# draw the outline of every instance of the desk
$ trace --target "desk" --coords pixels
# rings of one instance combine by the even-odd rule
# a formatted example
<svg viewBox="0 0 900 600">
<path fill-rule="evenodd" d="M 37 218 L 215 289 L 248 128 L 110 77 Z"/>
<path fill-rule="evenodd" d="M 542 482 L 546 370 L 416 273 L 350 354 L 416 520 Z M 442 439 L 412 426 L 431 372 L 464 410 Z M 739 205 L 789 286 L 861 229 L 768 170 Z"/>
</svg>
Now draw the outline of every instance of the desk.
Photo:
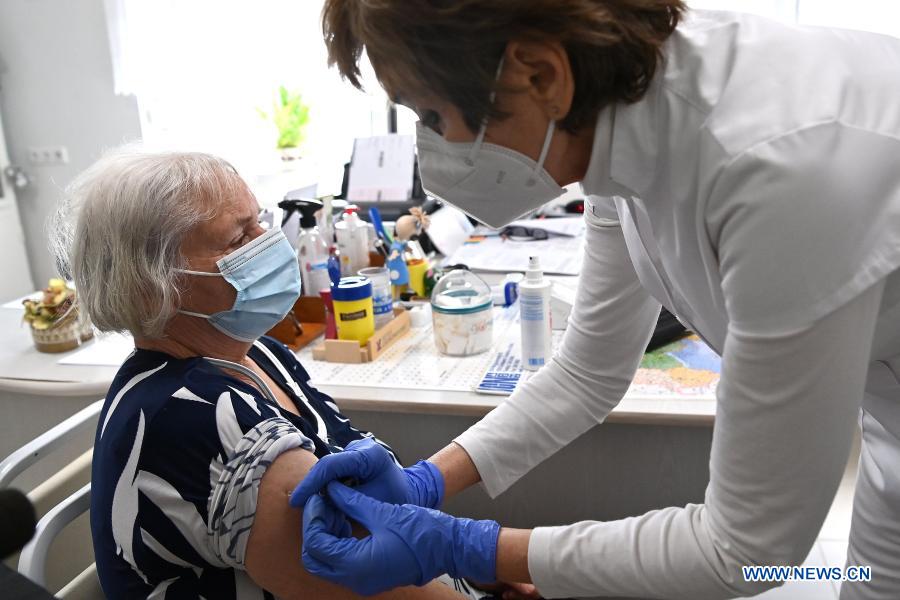
<svg viewBox="0 0 900 600">
<path fill-rule="evenodd" d="M 563 523 L 585 518 L 608 519 L 637 514 L 656 507 L 701 501 L 708 476 L 708 460 L 716 402 L 710 397 L 642 395 L 631 390 L 607 420 L 536 469 L 495 502 L 490 502 L 480 489 L 469 490 L 447 506 L 451 511 L 472 516 L 497 518 L 509 526 Z M 29 330 L 19 326 L 20 313 L 10 309 L 0 309 L 0 329 L 4 342 L 0 348 L 0 457 L 5 455 L 105 393 L 117 368 L 56 365 L 58 356 L 39 353 L 32 347 Z M 500 397 L 461 391 L 421 390 L 412 395 L 408 389 L 342 386 L 335 382 L 319 382 L 318 388 L 332 396 L 358 427 L 376 432 L 379 437 L 392 444 L 407 462 L 432 453 L 504 400 Z M 559 489 L 569 495 L 565 503 L 555 501 Z M 550 490 L 554 497 L 540 503 Z"/>
<path fill-rule="evenodd" d="M 633 388 L 606 420 L 529 473 L 496 500 L 491 501 L 478 485 L 447 502 L 446 511 L 475 518 L 491 518 L 511 527 L 563 524 L 584 520 L 610 520 L 643 513 L 656 508 L 702 501 L 709 476 L 708 464 L 716 402 L 710 397 L 640 395 Z M 20 311 L 0 308 L 0 445 L 0 456 L 4 456 L 106 393 L 118 367 L 57 365 L 58 355 L 41 354 L 34 349 L 28 329 L 20 325 Z M 365 386 L 344 386 L 334 382 L 319 382 L 319 389 L 332 396 L 357 427 L 374 432 L 393 446 L 405 463 L 431 455 L 499 404 L 504 398 L 465 391 L 396 389 Z M 92 444 L 92 437 L 88 434 L 70 442 L 16 484 L 28 490 Z M 64 557 L 84 553 L 83 538 L 89 534 L 85 518 L 59 540 L 53 551 Z M 54 558 L 54 563 L 74 568 L 51 574 L 53 582 L 69 581 L 84 564 Z"/>
</svg>

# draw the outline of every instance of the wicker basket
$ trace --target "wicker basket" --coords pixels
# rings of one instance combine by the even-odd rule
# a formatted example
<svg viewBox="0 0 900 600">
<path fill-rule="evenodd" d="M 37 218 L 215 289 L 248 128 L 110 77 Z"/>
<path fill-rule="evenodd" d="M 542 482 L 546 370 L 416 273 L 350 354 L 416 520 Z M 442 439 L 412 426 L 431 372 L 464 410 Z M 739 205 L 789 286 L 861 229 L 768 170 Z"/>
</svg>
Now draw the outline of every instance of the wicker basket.
<svg viewBox="0 0 900 600">
<path fill-rule="evenodd" d="M 68 351 L 76 348 L 82 343 L 89 340 L 93 337 L 93 330 L 89 319 L 80 317 L 76 311 L 47 329 L 41 330 L 30 328 L 36 349 L 41 352 L 50 353 L 59 353 Z"/>
</svg>

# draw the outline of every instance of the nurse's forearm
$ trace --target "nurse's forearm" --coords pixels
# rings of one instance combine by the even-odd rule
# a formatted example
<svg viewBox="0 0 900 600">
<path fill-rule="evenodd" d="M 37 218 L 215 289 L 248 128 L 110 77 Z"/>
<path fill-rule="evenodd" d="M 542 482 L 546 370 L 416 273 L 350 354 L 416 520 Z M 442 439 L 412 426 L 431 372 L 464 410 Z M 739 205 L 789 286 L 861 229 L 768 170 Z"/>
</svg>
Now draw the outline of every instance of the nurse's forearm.
<svg viewBox="0 0 900 600">
<path fill-rule="evenodd" d="M 502 582 L 531 583 L 531 578 L 528 569 L 528 548 L 531 534 L 531 530 L 516 529 L 503 527 L 500 531 L 497 546 L 497 580 Z M 449 498 L 481 480 L 474 463 L 464 449 L 456 443 L 451 443 L 433 456 L 429 460 L 436 465 L 444 477 L 445 491 L 445 498 Z"/>
<path fill-rule="evenodd" d="M 497 580 L 506 583 L 532 583 L 528 567 L 528 549 L 532 530 L 501 528 L 499 536 L 497 550 Z"/>
<path fill-rule="evenodd" d="M 474 463 L 466 451 L 458 444 L 452 442 L 429 459 L 440 471 L 444 480 L 444 497 L 449 498 L 480 481 L 481 478 Z"/>
</svg>

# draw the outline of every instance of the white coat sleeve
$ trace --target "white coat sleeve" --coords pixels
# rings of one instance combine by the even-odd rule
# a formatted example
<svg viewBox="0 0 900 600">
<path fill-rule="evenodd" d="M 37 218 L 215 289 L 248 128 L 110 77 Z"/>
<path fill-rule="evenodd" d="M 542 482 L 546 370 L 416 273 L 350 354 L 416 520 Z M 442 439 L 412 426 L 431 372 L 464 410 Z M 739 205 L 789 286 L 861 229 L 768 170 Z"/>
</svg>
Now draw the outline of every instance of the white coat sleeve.
<svg viewBox="0 0 900 600">
<path fill-rule="evenodd" d="M 730 328 L 726 339 L 710 467 L 711 477 L 704 504 L 664 509 L 613 522 L 584 522 L 562 527 L 535 529 L 529 545 L 529 570 L 539 591 L 546 597 L 625 596 L 707 599 L 752 595 L 777 584 L 744 582 L 742 565 L 800 565 L 814 541 L 839 484 L 849 451 L 866 379 L 869 353 L 883 288 L 881 281 L 848 303 L 801 330 L 783 334 L 761 334 Z"/>
<path fill-rule="evenodd" d="M 622 230 L 616 219 L 612 201 L 595 199 L 585 206 L 586 234 L 584 259 L 574 307 L 558 355 L 502 404 L 455 440 L 471 457 L 490 496 L 496 497 L 535 466 L 603 420 L 627 391 L 656 322 L 661 307 L 640 285 L 628 254 Z"/>
</svg>

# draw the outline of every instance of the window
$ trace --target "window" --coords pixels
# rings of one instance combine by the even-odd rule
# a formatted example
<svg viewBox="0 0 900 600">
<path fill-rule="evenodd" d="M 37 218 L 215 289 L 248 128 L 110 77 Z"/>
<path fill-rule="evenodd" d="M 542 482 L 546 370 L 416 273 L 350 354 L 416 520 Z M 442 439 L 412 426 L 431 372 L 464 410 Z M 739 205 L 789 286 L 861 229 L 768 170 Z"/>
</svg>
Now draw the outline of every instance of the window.
<svg viewBox="0 0 900 600">
<path fill-rule="evenodd" d="M 343 165 L 351 156 L 353 139 L 387 132 L 387 99 L 369 68 L 365 74 L 366 92 L 359 92 L 327 66 L 320 20 L 321 0 L 192 0 L 188 3 L 181 0 L 106 0 L 117 92 L 135 94 L 140 105 L 144 142 L 152 147 L 211 152 L 230 160 L 255 188 L 261 203 L 272 206 L 286 190 L 318 181 L 320 194 L 339 191 Z M 299 91 L 310 108 L 310 118 L 301 152 L 303 158 L 288 170 L 275 149 L 276 129 L 259 114 L 270 110 L 280 85 Z"/>
<path fill-rule="evenodd" d="M 356 90 L 327 67 L 320 20 L 322 0 L 152 0 L 105 0 L 117 91 L 136 94 L 141 111 L 144 140 L 151 146 L 211 152 L 229 159 L 252 184 L 262 204 L 273 206 L 285 191 L 317 181 L 319 194 L 339 192 L 343 163 L 350 159 L 354 138 L 387 133 L 387 99 L 369 67 L 364 68 L 365 93 Z M 789 22 L 868 29 L 900 36 L 900 2 L 864 0 L 689 0 L 689 6 L 755 13 Z M 269 110 L 280 85 L 301 92 L 311 112 L 302 159 L 287 169 L 274 150 L 276 134 L 273 124 L 260 116 L 260 112 Z M 398 106 L 398 132 L 414 133 L 415 114 Z"/>
</svg>

